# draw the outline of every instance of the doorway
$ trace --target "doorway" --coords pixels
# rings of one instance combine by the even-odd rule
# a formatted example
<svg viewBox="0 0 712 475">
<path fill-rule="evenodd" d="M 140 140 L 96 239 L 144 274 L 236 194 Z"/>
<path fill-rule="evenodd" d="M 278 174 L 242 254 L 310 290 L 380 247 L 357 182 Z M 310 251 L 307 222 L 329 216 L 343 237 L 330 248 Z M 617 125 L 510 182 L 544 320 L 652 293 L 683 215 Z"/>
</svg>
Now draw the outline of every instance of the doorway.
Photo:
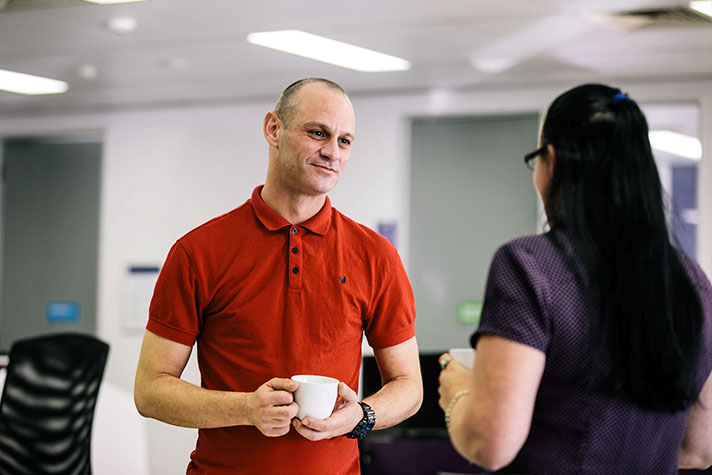
<svg viewBox="0 0 712 475">
<path fill-rule="evenodd" d="M 7 351 L 15 340 L 43 334 L 67 331 L 96 334 L 99 208 L 101 155 L 102 145 L 98 138 L 46 137 L 38 138 L 6 139 L 2 145 L 2 287 L 0 319 L 0 349 Z"/>
<path fill-rule="evenodd" d="M 480 315 L 472 315 L 483 298 L 485 282 L 491 258 L 498 247 L 515 237 L 538 232 L 538 198 L 533 188 L 531 171 L 523 164 L 523 155 L 536 148 L 539 123 L 539 114 L 417 119 L 412 122 L 409 272 L 418 310 L 416 327 L 421 351 L 441 351 L 456 347 L 469 347 L 469 338 Z"/>
<path fill-rule="evenodd" d="M 698 170 L 702 154 L 701 135 L 701 112 L 700 105 L 695 103 L 646 104 L 642 106 L 650 131 L 651 146 L 658 169 L 665 197 L 671 235 L 677 246 L 693 259 L 697 259 L 700 244 L 697 237 L 699 220 L 698 203 Z"/>
</svg>

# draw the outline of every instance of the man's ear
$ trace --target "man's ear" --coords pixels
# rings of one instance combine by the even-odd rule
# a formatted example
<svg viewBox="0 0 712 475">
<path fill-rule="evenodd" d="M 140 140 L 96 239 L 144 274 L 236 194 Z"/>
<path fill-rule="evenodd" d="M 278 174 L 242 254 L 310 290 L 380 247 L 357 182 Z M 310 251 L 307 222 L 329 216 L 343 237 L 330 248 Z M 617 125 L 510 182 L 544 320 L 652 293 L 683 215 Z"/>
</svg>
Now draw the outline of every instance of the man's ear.
<svg viewBox="0 0 712 475">
<path fill-rule="evenodd" d="M 266 114 L 264 119 L 263 130 L 265 138 L 270 145 L 277 147 L 279 146 L 280 139 L 283 128 L 282 122 L 275 112 L 271 111 Z"/>
</svg>

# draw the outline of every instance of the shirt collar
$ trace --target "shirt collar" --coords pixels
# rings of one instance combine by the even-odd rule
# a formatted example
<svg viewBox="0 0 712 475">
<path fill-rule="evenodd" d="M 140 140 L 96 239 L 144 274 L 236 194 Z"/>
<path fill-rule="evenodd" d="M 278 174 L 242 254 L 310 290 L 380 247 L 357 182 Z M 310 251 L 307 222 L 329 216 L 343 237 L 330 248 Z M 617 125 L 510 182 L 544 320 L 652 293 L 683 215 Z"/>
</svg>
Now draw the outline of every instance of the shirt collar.
<svg viewBox="0 0 712 475">
<path fill-rule="evenodd" d="M 291 227 L 290 223 L 278 213 L 267 205 L 261 197 L 261 192 L 264 185 L 260 185 L 253 190 L 252 196 L 250 202 L 257 217 L 266 228 L 271 231 L 276 231 L 286 227 Z M 327 196 L 324 204 L 318 213 L 306 221 L 297 225 L 305 228 L 314 233 L 321 235 L 325 235 L 329 228 L 331 221 L 332 209 L 329 197 Z"/>
</svg>

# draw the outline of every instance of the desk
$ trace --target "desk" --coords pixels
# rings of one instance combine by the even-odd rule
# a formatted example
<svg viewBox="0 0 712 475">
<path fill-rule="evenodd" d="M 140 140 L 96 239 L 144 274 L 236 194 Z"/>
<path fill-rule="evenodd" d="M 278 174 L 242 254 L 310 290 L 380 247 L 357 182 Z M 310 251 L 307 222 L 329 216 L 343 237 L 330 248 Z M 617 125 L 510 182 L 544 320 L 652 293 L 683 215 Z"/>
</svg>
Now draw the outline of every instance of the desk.
<svg viewBox="0 0 712 475">
<path fill-rule="evenodd" d="M 484 473 L 482 469 L 470 463 L 459 455 L 452 446 L 448 438 L 398 438 L 383 436 L 379 436 L 375 433 L 359 442 L 359 449 L 361 453 L 361 467 L 363 475 L 436 475 L 475 474 Z"/>
<path fill-rule="evenodd" d="M 485 473 L 483 469 L 469 463 L 456 452 L 448 439 L 396 438 L 388 437 L 370 436 L 359 442 L 359 448 L 361 452 L 362 475 L 452 475 Z M 679 470 L 679 475 L 691 475 L 712 474 L 712 468 L 705 470 Z"/>
</svg>

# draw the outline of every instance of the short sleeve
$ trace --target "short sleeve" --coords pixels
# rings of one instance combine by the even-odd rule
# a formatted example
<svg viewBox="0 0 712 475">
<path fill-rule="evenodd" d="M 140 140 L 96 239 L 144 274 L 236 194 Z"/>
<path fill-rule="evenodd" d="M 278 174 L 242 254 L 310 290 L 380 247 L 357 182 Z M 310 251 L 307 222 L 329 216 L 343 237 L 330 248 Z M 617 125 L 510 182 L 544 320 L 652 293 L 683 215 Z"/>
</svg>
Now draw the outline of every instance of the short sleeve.
<svg viewBox="0 0 712 475">
<path fill-rule="evenodd" d="M 702 357 L 700 361 L 700 367 L 698 373 L 698 388 L 701 389 L 712 371 L 712 343 L 712 285 L 704 272 L 700 267 L 696 261 L 680 251 L 680 259 L 689 276 L 691 282 L 697 291 L 704 316 L 704 327 L 702 338 L 702 355 L 707 355 L 707 357 Z"/>
<path fill-rule="evenodd" d="M 160 336 L 185 345 L 192 346 L 200 330 L 201 317 L 198 280 L 186 251 L 178 240 L 172 247 L 160 272 L 154 291 L 149 310 L 149 318 L 146 329 Z"/>
<path fill-rule="evenodd" d="M 366 323 L 365 332 L 370 346 L 376 349 L 382 349 L 402 343 L 415 336 L 415 310 L 414 295 L 408 277 L 397 252 L 393 248 L 390 264 L 384 273 L 384 279 L 382 287 L 376 295 L 372 314 Z"/>
<path fill-rule="evenodd" d="M 547 280 L 539 271 L 534 257 L 525 246 L 509 243 L 498 250 L 493 258 L 488 276 L 480 324 L 470 340 L 474 348 L 479 336 L 485 334 L 495 335 L 533 347 L 541 351 L 546 352 L 551 336 L 551 325 L 547 318 L 546 297 L 549 293 Z"/>
</svg>

